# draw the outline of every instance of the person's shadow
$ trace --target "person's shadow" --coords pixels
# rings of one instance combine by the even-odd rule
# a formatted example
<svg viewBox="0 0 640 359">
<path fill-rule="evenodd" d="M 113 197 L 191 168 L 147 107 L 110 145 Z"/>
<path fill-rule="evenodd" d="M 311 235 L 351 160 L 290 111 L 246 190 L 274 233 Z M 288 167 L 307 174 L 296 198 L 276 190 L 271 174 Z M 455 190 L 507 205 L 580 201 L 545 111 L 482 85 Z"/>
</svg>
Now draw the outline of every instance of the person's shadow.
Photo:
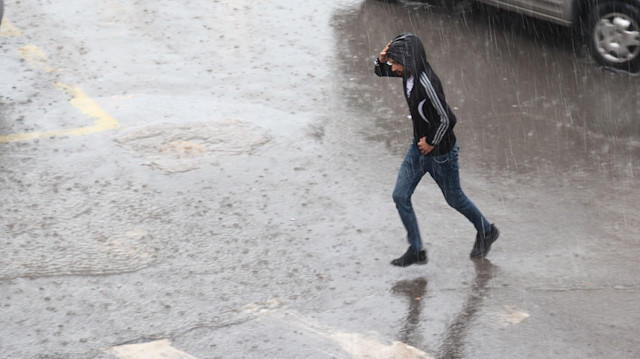
<svg viewBox="0 0 640 359">
<path fill-rule="evenodd" d="M 456 359 L 465 358 L 464 342 L 468 334 L 468 330 L 477 316 L 478 312 L 487 293 L 487 285 L 496 275 L 498 267 L 494 265 L 487 259 L 473 259 L 476 275 L 475 279 L 471 287 L 461 311 L 450 324 L 447 328 L 442 342 L 438 350 L 437 358 L 442 359 Z"/>
<path fill-rule="evenodd" d="M 399 295 L 407 298 L 409 302 L 409 308 L 407 316 L 404 322 L 404 325 L 399 334 L 398 340 L 406 344 L 419 348 L 423 340 L 418 331 L 422 308 L 423 308 L 423 300 L 426 294 L 427 282 L 426 278 L 418 278 L 411 280 L 404 280 L 396 283 L 391 290 L 393 294 Z"/>
</svg>

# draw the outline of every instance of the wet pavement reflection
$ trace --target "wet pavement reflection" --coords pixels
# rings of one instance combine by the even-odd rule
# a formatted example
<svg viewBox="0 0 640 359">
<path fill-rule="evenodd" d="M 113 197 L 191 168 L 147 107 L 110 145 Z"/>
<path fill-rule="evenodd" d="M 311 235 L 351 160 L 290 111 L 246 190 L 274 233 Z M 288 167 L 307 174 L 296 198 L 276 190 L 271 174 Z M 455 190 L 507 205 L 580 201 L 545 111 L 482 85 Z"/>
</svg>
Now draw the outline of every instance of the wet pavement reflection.
<svg viewBox="0 0 640 359">
<path fill-rule="evenodd" d="M 438 358 L 447 359 L 457 359 L 471 357 L 465 350 L 465 341 L 469 333 L 470 328 L 474 325 L 474 321 L 481 311 L 483 302 L 488 294 L 487 286 L 491 280 L 495 279 L 497 272 L 497 266 L 493 265 L 488 259 L 474 259 L 475 276 L 474 280 L 469 289 L 469 292 L 460 311 L 446 329 L 442 342 L 438 350 Z"/>
<path fill-rule="evenodd" d="M 465 344 L 469 335 L 473 335 L 472 326 L 477 325 L 476 320 L 482 311 L 484 301 L 490 293 L 488 286 L 492 280 L 496 279 L 499 268 L 486 258 L 473 260 L 474 268 L 474 275 L 473 280 L 468 289 L 467 295 L 460 310 L 448 325 L 441 338 L 436 357 L 444 359 L 457 359 L 471 357 L 465 350 Z M 416 348 L 425 348 L 424 327 L 430 325 L 422 316 L 425 304 L 428 300 L 428 294 L 427 289 L 428 279 L 424 277 L 419 277 L 411 280 L 403 280 L 396 283 L 391 290 L 394 295 L 404 298 L 408 303 L 407 313 L 397 339 Z M 434 307 L 427 310 L 436 311 L 440 308 Z"/>
<path fill-rule="evenodd" d="M 408 301 L 409 305 L 408 311 L 404 323 L 403 327 L 398 335 L 398 339 L 402 342 L 413 346 L 419 348 L 423 347 L 423 340 L 420 329 L 421 317 L 421 313 L 424 305 L 424 301 L 427 293 L 427 279 L 422 277 L 411 280 L 405 280 L 397 282 L 391 289 L 392 293 L 400 297 L 404 297 Z"/>
</svg>

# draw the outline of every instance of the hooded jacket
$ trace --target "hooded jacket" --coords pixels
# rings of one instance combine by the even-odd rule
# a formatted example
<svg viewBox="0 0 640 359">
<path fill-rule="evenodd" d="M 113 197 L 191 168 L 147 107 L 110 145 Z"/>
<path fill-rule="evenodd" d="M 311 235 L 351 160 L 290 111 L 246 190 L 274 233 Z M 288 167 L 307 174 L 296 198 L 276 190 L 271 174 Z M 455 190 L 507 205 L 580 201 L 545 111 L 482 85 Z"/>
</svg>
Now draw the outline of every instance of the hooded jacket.
<svg viewBox="0 0 640 359">
<path fill-rule="evenodd" d="M 456 118 L 446 102 L 444 92 L 440 80 L 431 67 L 427 60 L 423 44 L 415 34 L 405 33 L 394 38 L 387 52 L 387 56 L 404 66 L 403 81 L 404 94 L 408 104 L 413 124 L 414 138 L 417 141 L 426 136 L 426 142 L 435 147 L 428 155 L 437 156 L 448 153 L 457 142 L 453 130 L 456 123 Z M 386 63 L 380 63 L 376 57 L 375 64 L 375 72 L 378 76 L 401 77 L 391 70 L 391 66 Z M 413 76 L 413 88 L 408 96 L 406 89 L 408 80 Z"/>
</svg>

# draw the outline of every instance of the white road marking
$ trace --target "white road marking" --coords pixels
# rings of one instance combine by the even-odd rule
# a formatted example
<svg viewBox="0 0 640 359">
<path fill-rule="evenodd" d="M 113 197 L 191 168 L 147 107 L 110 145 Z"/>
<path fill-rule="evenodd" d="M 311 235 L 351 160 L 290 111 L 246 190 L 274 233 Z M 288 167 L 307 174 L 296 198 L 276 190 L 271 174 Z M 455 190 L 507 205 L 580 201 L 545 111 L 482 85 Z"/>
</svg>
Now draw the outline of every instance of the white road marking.
<svg viewBox="0 0 640 359">
<path fill-rule="evenodd" d="M 124 345 L 105 349 L 104 351 L 112 354 L 121 359 L 196 359 L 196 358 L 172 347 L 170 341 L 166 339 L 147 343 Z"/>
<path fill-rule="evenodd" d="M 341 331 L 318 321 L 305 317 L 298 313 L 292 310 L 282 308 L 278 302 L 274 301 L 270 301 L 262 304 L 258 303 L 253 303 L 241 309 L 244 313 L 273 317 L 297 326 L 307 331 L 337 343 L 341 348 L 353 358 L 384 359 L 434 359 L 422 351 L 414 347 L 398 341 L 388 342 L 373 332 L 368 335 L 357 333 L 350 333 Z"/>
<path fill-rule="evenodd" d="M 505 305 L 504 307 L 507 311 L 506 313 L 502 313 L 502 317 L 505 322 L 509 324 L 518 324 L 530 316 L 529 314 L 522 311 L 520 311 L 509 306 Z"/>
</svg>

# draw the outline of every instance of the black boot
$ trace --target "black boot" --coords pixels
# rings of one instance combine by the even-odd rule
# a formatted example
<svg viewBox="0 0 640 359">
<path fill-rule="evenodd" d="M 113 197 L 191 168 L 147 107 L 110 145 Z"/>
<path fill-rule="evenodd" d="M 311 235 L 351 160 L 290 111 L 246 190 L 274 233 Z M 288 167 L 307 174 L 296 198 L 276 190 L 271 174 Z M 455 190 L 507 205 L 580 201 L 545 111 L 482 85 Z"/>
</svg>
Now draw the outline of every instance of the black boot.
<svg viewBox="0 0 640 359">
<path fill-rule="evenodd" d="M 477 234 L 475 243 L 471 252 L 470 255 L 471 258 L 483 258 L 489 253 L 492 243 L 496 241 L 499 237 L 500 233 L 497 227 L 493 223 L 489 232 L 483 235 L 479 233 Z"/>
<path fill-rule="evenodd" d="M 426 251 L 424 249 L 419 251 L 415 251 L 410 248 L 399 258 L 392 260 L 391 264 L 395 266 L 404 267 L 417 263 L 418 264 L 427 264 L 428 260 Z"/>
</svg>

